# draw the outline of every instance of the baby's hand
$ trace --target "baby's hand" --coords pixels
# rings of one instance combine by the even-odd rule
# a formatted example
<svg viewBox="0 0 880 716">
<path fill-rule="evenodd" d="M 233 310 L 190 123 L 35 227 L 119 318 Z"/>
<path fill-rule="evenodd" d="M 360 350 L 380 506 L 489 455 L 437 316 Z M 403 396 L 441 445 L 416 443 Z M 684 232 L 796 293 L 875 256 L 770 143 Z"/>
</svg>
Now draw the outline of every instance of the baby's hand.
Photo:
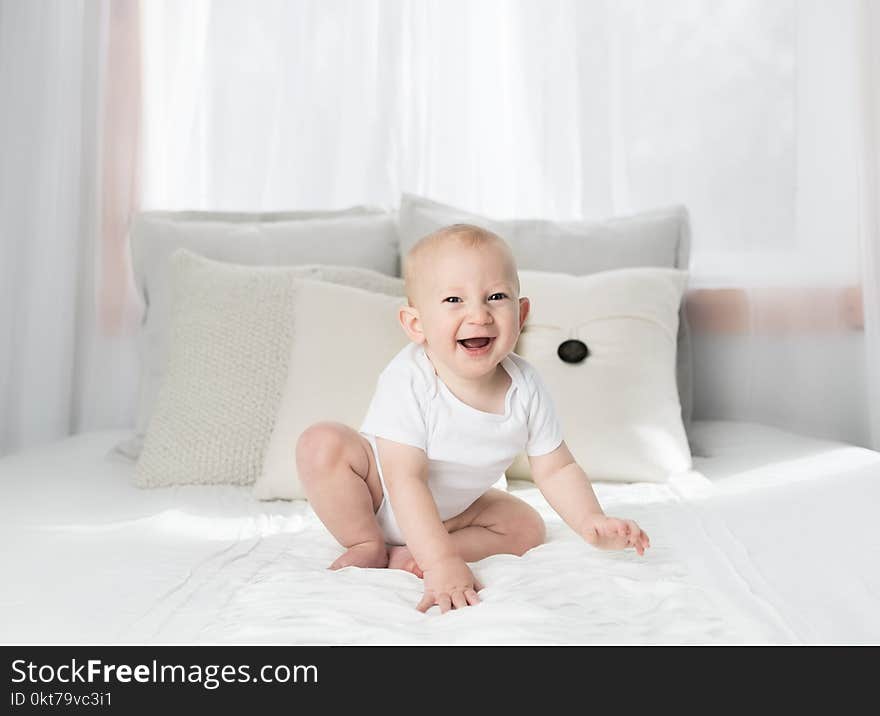
<svg viewBox="0 0 880 716">
<path fill-rule="evenodd" d="M 648 535 L 632 520 L 627 520 L 599 515 L 585 525 L 582 531 L 582 537 L 590 544 L 601 549 L 625 549 L 630 546 L 634 547 L 639 555 L 643 555 L 645 550 L 651 545 Z"/>
<path fill-rule="evenodd" d="M 420 611 L 425 612 L 435 604 L 439 605 L 442 614 L 452 608 L 460 608 L 478 604 L 480 600 L 477 594 L 483 587 L 474 577 L 466 562 L 459 557 L 455 557 L 440 561 L 428 569 L 424 570 L 424 583 L 425 587 L 424 596 L 416 608 Z"/>
</svg>

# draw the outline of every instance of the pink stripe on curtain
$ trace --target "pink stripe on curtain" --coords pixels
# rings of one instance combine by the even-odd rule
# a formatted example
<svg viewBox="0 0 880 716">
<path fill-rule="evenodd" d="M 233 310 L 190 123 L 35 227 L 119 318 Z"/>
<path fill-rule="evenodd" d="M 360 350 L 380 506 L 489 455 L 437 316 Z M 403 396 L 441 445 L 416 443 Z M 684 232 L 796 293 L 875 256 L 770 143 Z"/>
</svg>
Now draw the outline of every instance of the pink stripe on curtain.
<svg viewBox="0 0 880 716">
<path fill-rule="evenodd" d="M 135 287 L 128 236 L 130 218 L 139 207 L 141 194 L 140 147 L 141 125 L 141 44 L 139 0 L 114 0 L 109 2 L 107 52 L 103 100 L 102 147 L 101 224 L 99 245 L 98 300 L 98 321 L 102 335 L 110 336 L 132 334 L 138 326 L 143 307 Z"/>
<path fill-rule="evenodd" d="M 840 288 L 805 287 L 801 288 L 759 288 L 753 289 L 731 288 L 695 289 L 688 292 L 686 299 L 686 310 L 688 321 L 693 331 L 700 334 L 725 334 L 742 335 L 753 333 L 771 335 L 814 333 L 827 334 L 864 331 L 864 312 L 861 286 L 853 285 Z"/>
</svg>

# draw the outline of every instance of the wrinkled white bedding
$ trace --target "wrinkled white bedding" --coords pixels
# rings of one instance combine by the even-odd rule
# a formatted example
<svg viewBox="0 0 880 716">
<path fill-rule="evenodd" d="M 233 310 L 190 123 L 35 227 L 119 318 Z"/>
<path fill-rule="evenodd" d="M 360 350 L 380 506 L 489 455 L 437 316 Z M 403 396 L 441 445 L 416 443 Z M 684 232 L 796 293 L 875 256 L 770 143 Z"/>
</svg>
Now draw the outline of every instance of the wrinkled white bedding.
<svg viewBox="0 0 880 716">
<path fill-rule="evenodd" d="M 521 558 L 499 554 L 473 565 L 484 585 L 481 606 L 440 615 L 436 608 L 424 615 L 416 611 L 422 582 L 408 573 L 389 570 L 325 570 L 340 549 L 304 502 L 258 502 L 248 488 L 199 486 L 142 490 L 133 486 L 133 465 L 105 455 L 126 433 L 117 431 L 92 432 L 0 460 L 0 570 L 0 642 L 9 643 L 581 644 L 636 643 L 880 643 L 880 536 L 872 519 L 880 501 L 880 454 L 747 423 L 699 422 L 694 425 L 695 470 L 663 484 L 593 483 L 606 513 L 634 518 L 649 532 L 653 547 L 646 553 L 597 551 L 574 536 L 529 483 L 513 483 L 511 490 L 540 509 L 548 524 L 548 542 Z"/>
</svg>

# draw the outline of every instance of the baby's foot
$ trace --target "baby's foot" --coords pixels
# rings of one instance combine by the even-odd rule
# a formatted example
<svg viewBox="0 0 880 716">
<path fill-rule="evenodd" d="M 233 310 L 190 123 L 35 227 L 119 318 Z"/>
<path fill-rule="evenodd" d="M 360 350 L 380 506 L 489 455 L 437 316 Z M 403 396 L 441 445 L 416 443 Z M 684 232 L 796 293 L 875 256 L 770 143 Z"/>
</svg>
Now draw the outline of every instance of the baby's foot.
<svg viewBox="0 0 880 716">
<path fill-rule="evenodd" d="M 375 542 L 371 541 L 358 544 L 351 547 L 330 565 L 329 570 L 335 570 L 350 566 L 365 568 L 383 568 L 388 566 L 388 553 L 384 542 Z"/>
<path fill-rule="evenodd" d="M 422 579 L 423 573 L 416 563 L 409 549 L 405 546 L 391 546 L 389 554 L 388 569 L 399 569 L 407 571 Z"/>
</svg>

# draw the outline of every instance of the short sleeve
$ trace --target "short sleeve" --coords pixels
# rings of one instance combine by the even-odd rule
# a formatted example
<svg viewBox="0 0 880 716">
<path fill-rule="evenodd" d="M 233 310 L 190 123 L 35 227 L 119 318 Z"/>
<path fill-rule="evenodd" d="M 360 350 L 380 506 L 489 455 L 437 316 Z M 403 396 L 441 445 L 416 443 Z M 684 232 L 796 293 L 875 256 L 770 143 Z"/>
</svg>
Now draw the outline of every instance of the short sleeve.
<svg viewBox="0 0 880 716">
<path fill-rule="evenodd" d="M 425 415 L 425 391 L 416 372 L 403 365 L 391 364 L 380 374 L 375 391 L 360 429 L 361 432 L 427 450 L 427 433 Z"/>
<path fill-rule="evenodd" d="M 525 453 L 529 456 L 537 456 L 546 454 L 556 449 L 563 440 L 562 429 L 557 416 L 553 399 L 539 374 L 533 370 L 531 376 L 532 393 L 529 405 L 528 426 L 528 439 Z"/>
</svg>

